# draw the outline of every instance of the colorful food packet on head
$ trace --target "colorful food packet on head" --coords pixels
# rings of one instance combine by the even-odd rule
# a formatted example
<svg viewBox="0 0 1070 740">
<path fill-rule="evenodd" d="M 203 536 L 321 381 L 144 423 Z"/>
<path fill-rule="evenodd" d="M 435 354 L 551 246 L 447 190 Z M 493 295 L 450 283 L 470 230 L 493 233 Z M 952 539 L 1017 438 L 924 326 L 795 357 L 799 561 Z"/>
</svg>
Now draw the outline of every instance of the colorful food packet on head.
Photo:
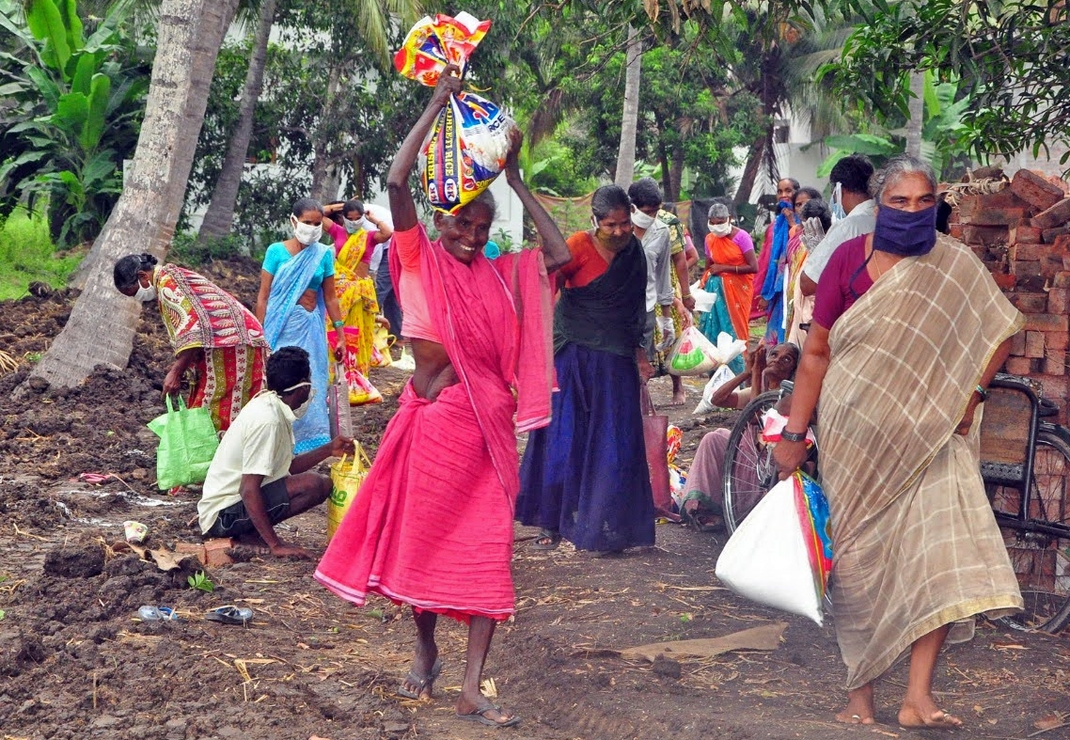
<svg viewBox="0 0 1070 740">
<path fill-rule="evenodd" d="M 394 63 L 396 68 L 402 75 L 418 81 L 429 87 L 435 86 L 443 69 L 450 63 L 458 65 L 463 78 L 468 59 L 491 26 L 491 20 L 480 21 L 465 11 L 455 17 L 439 14 L 434 17 L 425 17 L 416 23 L 407 36 L 401 49 L 395 54 Z"/>
<path fill-rule="evenodd" d="M 503 170 L 510 143 L 509 134 L 515 123 L 498 105 L 474 93 L 467 91 L 451 96 L 450 104 L 444 107 L 421 148 L 420 159 L 421 179 L 431 205 L 437 210 L 452 214 L 479 196 Z M 463 11 L 455 18 L 443 15 L 421 20 L 410 32 L 403 47 L 395 57 L 395 66 L 404 75 L 427 85 L 435 85 L 447 64 L 458 64 L 463 77 L 469 57 L 490 26 L 490 21 L 479 21 Z"/>
</svg>

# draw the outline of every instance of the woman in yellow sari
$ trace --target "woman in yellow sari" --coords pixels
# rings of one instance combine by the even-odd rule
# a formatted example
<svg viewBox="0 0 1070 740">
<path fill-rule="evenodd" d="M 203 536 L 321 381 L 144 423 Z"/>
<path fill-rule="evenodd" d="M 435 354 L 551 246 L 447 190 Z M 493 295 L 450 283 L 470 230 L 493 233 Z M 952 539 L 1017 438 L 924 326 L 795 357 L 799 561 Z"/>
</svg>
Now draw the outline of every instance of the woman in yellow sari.
<svg viewBox="0 0 1070 740">
<path fill-rule="evenodd" d="M 393 234 L 392 226 L 367 211 L 360 200 L 348 200 L 341 206 L 342 226 L 330 229 L 336 248 L 335 271 L 335 286 L 343 319 L 341 326 L 336 325 L 328 329 L 328 334 L 340 330 L 345 333 L 347 347 L 344 364 L 350 404 L 357 405 L 381 401 L 381 396 L 367 378 L 371 364 L 376 316 L 379 311 L 373 279 L 369 275 L 369 267 L 373 253 L 377 245 L 387 241 Z"/>
</svg>

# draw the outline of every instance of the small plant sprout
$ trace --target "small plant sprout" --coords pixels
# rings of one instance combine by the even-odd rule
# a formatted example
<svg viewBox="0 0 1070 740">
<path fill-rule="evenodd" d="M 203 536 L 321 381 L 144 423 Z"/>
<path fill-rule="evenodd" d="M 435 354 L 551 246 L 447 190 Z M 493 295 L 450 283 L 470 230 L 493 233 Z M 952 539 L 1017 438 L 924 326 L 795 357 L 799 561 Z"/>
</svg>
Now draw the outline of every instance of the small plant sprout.
<svg viewBox="0 0 1070 740">
<path fill-rule="evenodd" d="M 206 593 L 214 593 L 215 585 L 202 569 L 187 578 L 188 585 L 193 589 L 202 591 Z"/>
</svg>

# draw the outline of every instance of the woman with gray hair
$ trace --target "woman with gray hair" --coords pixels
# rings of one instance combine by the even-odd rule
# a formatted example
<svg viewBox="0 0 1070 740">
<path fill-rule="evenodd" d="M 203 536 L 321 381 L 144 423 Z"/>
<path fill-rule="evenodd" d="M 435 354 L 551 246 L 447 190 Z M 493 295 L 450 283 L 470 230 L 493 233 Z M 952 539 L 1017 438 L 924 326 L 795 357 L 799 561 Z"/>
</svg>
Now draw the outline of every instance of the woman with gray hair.
<svg viewBox="0 0 1070 740">
<path fill-rule="evenodd" d="M 986 268 L 966 245 L 936 232 L 936 179 L 927 164 L 904 155 L 893 159 L 870 180 L 870 191 L 878 203 L 875 232 L 843 242 L 830 259 L 818 285 L 813 321 L 797 373 L 789 420 L 774 453 L 782 478 L 791 474 L 806 458 L 805 432 L 820 399 L 821 482 L 830 504 L 834 558 L 831 591 L 837 638 L 847 670 L 848 703 L 836 719 L 850 724 L 874 724 L 874 682 L 903 655 L 910 653 L 909 678 L 897 719 L 903 727 L 951 728 L 962 721 L 939 708 L 932 694 L 932 679 L 941 645 L 972 634 L 973 615 L 1000 616 L 1023 608 L 1018 585 L 979 475 L 979 436 L 974 412 L 987 396 L 987 386 L 1009 354 L 1011 336 L 1023 326 L 1023 318 L 1001 293 Z"/>
<path fill-rule="evenodd" d="M 700 283 L 704 290 L 717 296 L 711 310 L 700 315 L 696 326 L 715 344 L 720 333 L 724 331 L 734 338 L 746 341 L 749 335 L 749 316 L 752 304 L 753 276 L 757 271 L 758 265 L 752 241 L 748 233 L 731 224 L 729 208 L 723 203 L 716 202 L 708 209 L 708 224 L 710 232 L 705 239 L 707 266 Z M 743 370 L 743 358 L 738 358 L 730 365 L 737 374 Z"/>
</svg>

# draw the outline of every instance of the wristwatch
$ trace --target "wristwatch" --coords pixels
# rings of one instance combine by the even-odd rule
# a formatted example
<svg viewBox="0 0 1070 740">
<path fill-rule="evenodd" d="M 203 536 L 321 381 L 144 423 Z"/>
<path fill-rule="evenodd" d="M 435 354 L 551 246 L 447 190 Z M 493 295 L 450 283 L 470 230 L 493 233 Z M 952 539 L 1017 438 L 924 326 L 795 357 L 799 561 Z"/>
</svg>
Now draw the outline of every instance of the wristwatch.
<svg viewBox="0 0 1070 740">
<path fill-rule="evenodd" d="M 794 442 L 801 442 L 805 441 L 807 436 L 806 432 L 790 432 L 785 429 L 781 433 L 781 438 L 783 441 Z"/>
<path fill-rule="evenodd" d="M 975 388 L 975 392 L 979 395 L 981 403 L 984 403 L 988 398 L 989 393 L 987 389 L 983 388 L 979 383 Z"/>
</svg>

